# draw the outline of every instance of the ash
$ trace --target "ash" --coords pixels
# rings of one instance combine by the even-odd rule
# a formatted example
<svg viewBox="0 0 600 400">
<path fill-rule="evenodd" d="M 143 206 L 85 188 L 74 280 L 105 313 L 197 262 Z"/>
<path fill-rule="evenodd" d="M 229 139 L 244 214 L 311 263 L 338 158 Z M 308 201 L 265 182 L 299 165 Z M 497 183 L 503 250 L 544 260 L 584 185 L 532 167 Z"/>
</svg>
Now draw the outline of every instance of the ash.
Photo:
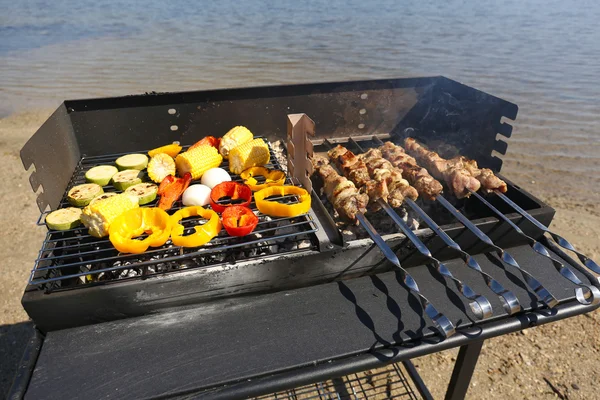
<svg viewBox="0 0 600 400">
<path fill-rule="evenodd" d="M 125 260 L 118 260 L 111 263 L 104 262 L 87 264 L 81 268 L 81 272 L 86 274 L 78 278 L 76 284 L 85 284 L 146 277 L 151 275 L 167 273 L 195 268 L 227 264 L 235 264 L 239 262 L 269 256 L 306 250 L 317 247 L 311 239 L 311 233 L 302 233 L 303 228 L 297 225 L 304 220 L 296 219 L 274 220 L 267 216 L 261 216 L 262 233 L 254 233 L 242 238 L 235 238 L 227 236 L 217 237 L 215 243 L 211 243 L 199 248 L 182 248 L 174 246 L 170 240 L 160 250 L 152 249 L 143 254 L 133 256 L 129 254 L 118 254 L 115 249 L 115 255 L 129 257 Z M 186 258 L 173 260 L 178 255 Z"/>
<path fill-rule="evenodd" d="M 279 140 L 270 143 L 273 150 L 273 153 L 282 170 L 287 174 L 288 170 L 287 169 L 287 160 L 285 143 L 281 140 Z"/>
</svg>

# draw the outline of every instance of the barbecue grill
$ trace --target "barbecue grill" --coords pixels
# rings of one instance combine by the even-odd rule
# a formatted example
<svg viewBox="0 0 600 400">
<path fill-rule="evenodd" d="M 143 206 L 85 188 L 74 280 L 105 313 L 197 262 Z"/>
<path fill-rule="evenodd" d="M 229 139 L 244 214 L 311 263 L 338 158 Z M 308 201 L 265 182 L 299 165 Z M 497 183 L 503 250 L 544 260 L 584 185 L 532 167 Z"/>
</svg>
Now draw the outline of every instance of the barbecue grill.
<svg viewBox="0 0 600 400">
<path fill-rule="evenodd" d="M 312 206 L 308 213 L 294 218 L 272 218 L 259 214 L 260 222 L 254 234 L 238 239 L 222 233 L 202 248 L 185 249 L 170 244 L 136 255 L 118 253 L 107 239 L 92 238 L 83 227 L 47 233 L 21 302 L 39 330 L 31 345 L 36 346 L 46 337 L 40 354 L 24 365 L 24 378 L 16 382 L 29 382 L 27 396 L 68 396 L 69 385 L 46 367 L 65 364 L 78 382 L 87 382 L 101 369 L 147 370 L 163 369 L 163 363 L 174 366 L 148 385 L 136 385 L 100 371 L 113 385 L 84 384 L 85 397 L 97 397 L 116 390 L 124 397 L 199 395 L 209 398 L 256 396 L 305 385 L 320 398 L 345 393 L 352 399 L 370 395 L 362 375 L 331 379 L 388 364 L 393 365 L 385 381 L 405 383 L 404 367 L 422 397 L 429 395 L 409 359 L 416 356 L 463 345 L 448 394 L 451 399 L 465 394 L 483 339 L 590 311 L 600 306 L 600 266 L 576 251 L 581 264 L 557 247 L 575 250 L 567 241 L 549 231 L 553 241 L 543 236 L 555 215 L 552 208 L 506 178 L 508 192 L 483 196 L 476 192 L 463 201 L 444 194 L 433 201 L 408 199 L 401 210 L 382 204 L 383 209 L 358 216 L 359 225 L 341 225 L 306 157 L 342 144 L 358 154 L 389 141 L 398 143 L 409 135 L 444 153 L 464 155 L 498 172 L 508 145 L 496 136 L 510 137 L 513 128 L 504 120 L 515 120 L 518 106 L 443 77 L 437 77 L 157 94 L 104 99 L 66 101 L 27 143 L 20 154 L 33 186 L 41 213 L 39 226 L 50 211 L 65 206 L 67 190 L 84 181 L 84 173 L 93 166 L 114 162 L 121 155 L 151 149 L 176 140 L 189 145 L 207 135 L 220 136 L 232 126 L 245 125 L 265 139 L 271 151 L 271 168 L 288 171 L 287 183 L 304 185 L 311 192 Z M 195 365 L 210 358 L 210 364 L 182 370 L 183 365 Z M 187 230 L 200 222 L 197 218 L 185 222 Z M 277 201 L 296 202 L 295 196 L 288 196 Z"/>
</svg>

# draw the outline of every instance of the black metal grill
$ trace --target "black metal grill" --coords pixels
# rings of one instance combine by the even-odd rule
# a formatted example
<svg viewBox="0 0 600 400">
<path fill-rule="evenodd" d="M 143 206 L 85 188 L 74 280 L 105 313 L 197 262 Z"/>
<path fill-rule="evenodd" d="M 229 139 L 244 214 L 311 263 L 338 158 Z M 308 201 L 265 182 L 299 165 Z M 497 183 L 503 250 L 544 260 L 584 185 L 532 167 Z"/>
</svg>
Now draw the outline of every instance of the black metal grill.
<svg viewBox="0 0 600 400">
<path fill-rule="evenodd" d="M 264 400 L 279 399 L 286 399 L 293 400 L 300 399 L 305 400 L 316 399 L 323 400 L 327 399 L 348 400 L 377 399 L 418 399 L 403 371 L 401 364 L 397 363 L 381 369 L 367 371 L 305 386 L 255 398 Z"/>
<path fill-rule="evenodd" d="M 277 254 L 298 252 L 316 248 L 316 240 L 313 234 L 318 229 L 310 213 L 292 218 L 273 218 L 259 213 L 253 201 L 250 206 L 257 214 L 259 218 L 258 226 L 252 234 L 241 238 L 229 236 L 224 229 L 210 242 L 200 248 L 184 248 L 172 245 L 170 240 L 162 247 L 150 249 L 142 254 L 121 254 L 113 247 L 108 238 L 95 238 L 87 233 L 87 228 L 82 226 L 66 231 L 49 231 L 44 242 L 29 280 L 30 290 L 43 288 L 47 292 L 127 279 L 148 277 L 152 275 L 229 263 L 251 259 L 259 259 Z M 70 207 L 65 194 L 74 186 L 85 182 L 85 172 L 94 166 L 112 163 L 124 153 L 89 157 L 81 157 L 58 208 Z M 200 217 L 191 217 L 182 221 L 186 234 L 193 232 L 193 227 L 205 221 Z M 267 168 L 282 169 L 271 146 L 271 160 Z M 287 203 L 297 203 L 296 196 L 286 196 L 271 199 Z M 170 212 L 174 212 L 184 206 L 178 201 Z M 39 217 L 38 225 L 44 225 L 46 212 Z M 114 187 L 105 185 L 104 192 L 115 192 Z M 242 181 L 239 176 L 233 175 L 231 180 Z M 151 207 L 156 205 L 156 200 L 144 206 Z M 221 166 L 228 169 L 228 164 L 226 160 Z M 287 184 L 292 184 L 291 178 L 287 178 Z"/>
</svg>

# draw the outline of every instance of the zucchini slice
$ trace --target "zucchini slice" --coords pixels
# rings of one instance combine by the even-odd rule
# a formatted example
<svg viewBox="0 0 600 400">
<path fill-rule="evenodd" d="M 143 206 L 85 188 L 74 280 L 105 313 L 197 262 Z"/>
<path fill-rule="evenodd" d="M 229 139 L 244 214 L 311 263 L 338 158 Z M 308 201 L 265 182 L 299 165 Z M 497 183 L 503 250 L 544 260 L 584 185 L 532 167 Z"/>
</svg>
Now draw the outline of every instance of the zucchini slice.
<svg viewBox="0 0 600 400">
<path fill-rule="evenodd" d="M 72 229 L 82 224 L 80 218 L 82 214 L 82 210 L 78 208 L 73 207 L 69 207 L 54 211 L 48 214 L 45 219 L 45 223 L 49 229 L 62 231 Z"/>
<path fill-rule="evenodd" d="M 82 207 L 88 205 L 94 198 L 103 193 L 103 189 L 100 185 L 93 183 L 88 183 L 75 186 L 69 190 L 67 195 L 67 199 L 69 203 L 77 207 Z"/>
<path fill-rule="evenodd" d="M 92 168 L 86 172 L 85 177 L 87 182 L 94 183 L 99 185 L 104 186 L 108 185 L 111 179 L 118 171 L 116 167 L 109 165 L 101 165 Z"/>
<path fill-rule="evenodd" d="M 130 154 L 120 157 L 116 161 L 116 165 L 120 171 L 132 169 L 138 170 L 142 170 L 146 168 L 148 164 L 148 157 L 143 154 Z"/>
<path fill-rule="evenodd" d="M 96 202 L 97 201 L 101 200 L 118 195 L 118 193 L 114 192 L 106 192 L 94 198 L 90 203 L 90 205 Z"/>
<path fill-rule="evenodd" d="M 118 190 L 123 191 L 129 187 L 137 184 L 142 183 L 142 178 L 143 174 L 140 170 L 132 169 L 127 169 L 119 172 L 112 177 L 112 183 L 114 187 Z"/>
<path fill-rule="evenodd" d="M 125 193 L 133 195 L 138 198 L 139 205 L 143 205 L 151 202 L 156 199 L 158 190 L 158 186 L 152 183 L 141 183 L 128 187 L 125 191 Z"/>
</svg>

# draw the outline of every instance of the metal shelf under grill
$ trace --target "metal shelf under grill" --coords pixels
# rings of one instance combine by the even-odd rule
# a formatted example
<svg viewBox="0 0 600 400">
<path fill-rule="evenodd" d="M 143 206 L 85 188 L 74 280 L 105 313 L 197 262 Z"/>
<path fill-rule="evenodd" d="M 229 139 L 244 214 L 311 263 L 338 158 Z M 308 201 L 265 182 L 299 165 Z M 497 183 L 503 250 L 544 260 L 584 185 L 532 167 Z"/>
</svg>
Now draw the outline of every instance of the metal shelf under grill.
<svg viewBox="0 0 600 400">
<path fill-rule="evenodd" d="M 296 400 L 310 400 L 314 399 L 325 400 L 359 400 L 368 399 L 372 400 L 393 399 L 420 399 L 411 386 L 400 363 L 396 363 L 383 368 L 352 374 L 346 376 L 271 394 L 258 397 L 254 399 L 267 400 L 283 399 Z"/>
<path fill-rule="evenodd" d="M 82 226 L 65 231 L 49 230 L 35 263 L 29 281 L 29 290 L 42 288 L 47 292 L 81 287 L 96 284 L 132 279 L 202 267 L 214 266 L 249 259 L 259 259 L 277 254 L 290 254 L 316 248 L 316 240 L 313 234 L 319 229 L 310 213 L 291 218 L 273 218 L 259 213 L 253 201 L 249 206 L 259 216 L 259 222 L 253 234 L 241 238 L 229 236 L 224 229 L 209 243 L 199 248 L 184 248 L 172 245 L 170 240 L 163 246 L 150 249 L 142 254 L 122 254 L 115 249 L 107 238 L 95 238 L 87 233 L 87 228 Z M 85 172 L 94 166 L 113 163 L 123 153 L 81 158 L 66 189 L 58 208 L 70 207 L 66 195 L 71 188 L 85 182 Z M 192 232 L 194 226 L 206 222 L 201 217 L 191 217 L 182 221 L 186 234 Z M 271 160 L 267 168 L 282 170 L 270 143 Z M 297 196 L 285 196 L 271 199 L 287 203 L 297 203 Z M 169 212 L 172 213 L 184 207 L 179 200 Z M 44 225 L 47 210 L 39 216 L 38 225 Z M 116 192 L 115 188 L 109 185 L 103 188 L 105 192 Z M 232 175 L 232 181 L 242 182 L 238 175 Z M 225 159 L 220 167 L 228 169 L 228 163 Z M 156 205 L 156 200 L 143 207 L 151 207 Z M 291 178 L 286 178 L 286 184 L 292 184 Z"/>
</svg>

